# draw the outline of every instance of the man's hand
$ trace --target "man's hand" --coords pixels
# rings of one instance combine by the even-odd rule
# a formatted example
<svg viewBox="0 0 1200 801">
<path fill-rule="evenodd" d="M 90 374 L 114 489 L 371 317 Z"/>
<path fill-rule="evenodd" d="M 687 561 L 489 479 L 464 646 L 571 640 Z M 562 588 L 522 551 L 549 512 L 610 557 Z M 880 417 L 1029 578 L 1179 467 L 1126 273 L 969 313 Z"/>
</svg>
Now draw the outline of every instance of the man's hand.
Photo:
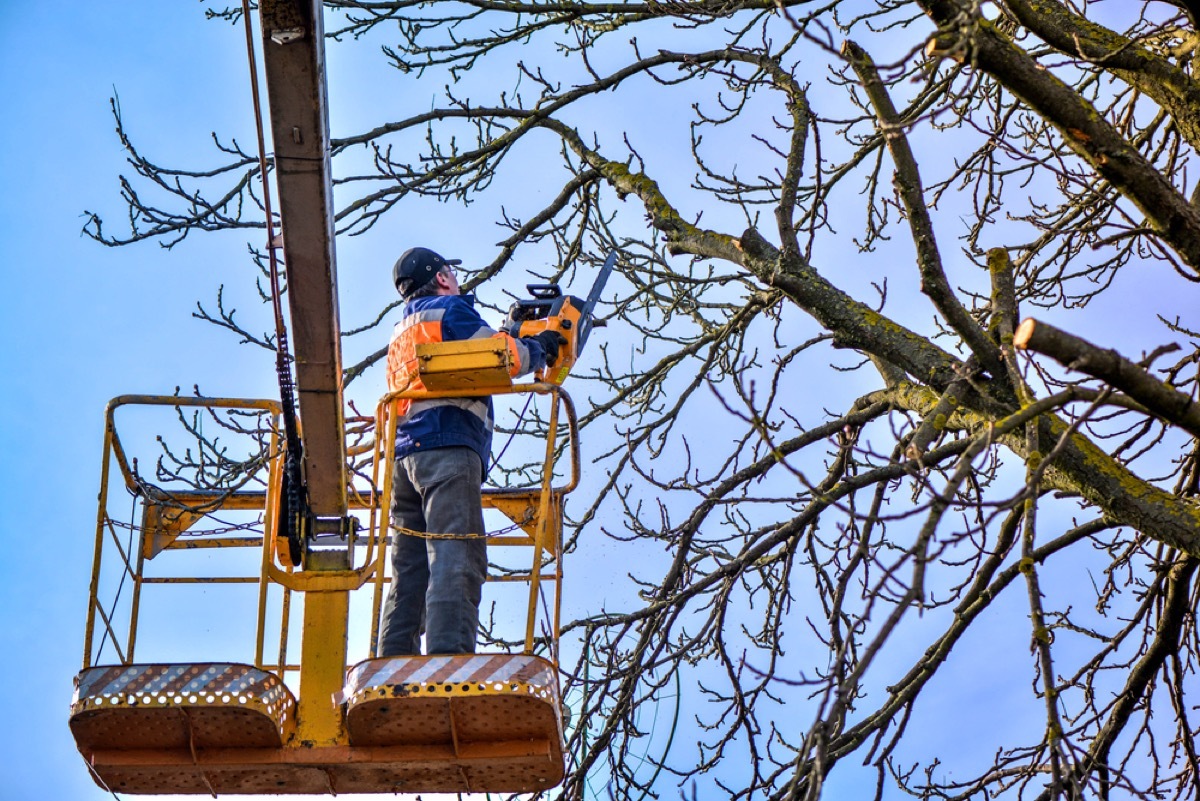
<svg viewBox="0 0 1200 801">
<path fill-rule="evenodd" d="M 537 341 L 543 348 L 546 354 L 546 363 L 548 367 L 554 365 L 557 360 L 559 351 L 562 346 L 567 344 L 567 339 L 557 332 L 548 330 L 539 333 L 530 338 Z"/>
</svg>

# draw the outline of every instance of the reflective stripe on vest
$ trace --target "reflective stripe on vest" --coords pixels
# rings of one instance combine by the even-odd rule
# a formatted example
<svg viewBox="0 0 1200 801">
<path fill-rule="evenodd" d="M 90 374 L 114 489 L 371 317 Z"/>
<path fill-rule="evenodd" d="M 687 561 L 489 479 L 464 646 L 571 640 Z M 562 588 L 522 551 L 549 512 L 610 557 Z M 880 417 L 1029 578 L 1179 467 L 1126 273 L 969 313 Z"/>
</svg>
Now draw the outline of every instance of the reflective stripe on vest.
<svg viewBox="0 0 1200 801">
<path fill-rule="evenodd" d="M 442 342 L 442 323 L 445 313 L 444 308 L 434 308 L 415 312 L 405 317 L 395 328 L 389 347 L 387 362 L 388 391 L 413 390 L 419 391 L 426 389 L 420 378 L 416 351 L 417 345 Z M 397 403 L 401 420 L 410 414 L 442 406 L 455 406 L 477 417 L 489 432 L 494 426 L 485 401 L 477 398 L 443 398 L 423 400 L 400 399 Z M 518 341 L 519 351 L 509 345 L 510 361 L 524 357 L 522 364 L 528 363 L 528 350 Z M 487 338 L 494 334 L 490 328 L 483 326 L 470 338 Z"/>
</svg>

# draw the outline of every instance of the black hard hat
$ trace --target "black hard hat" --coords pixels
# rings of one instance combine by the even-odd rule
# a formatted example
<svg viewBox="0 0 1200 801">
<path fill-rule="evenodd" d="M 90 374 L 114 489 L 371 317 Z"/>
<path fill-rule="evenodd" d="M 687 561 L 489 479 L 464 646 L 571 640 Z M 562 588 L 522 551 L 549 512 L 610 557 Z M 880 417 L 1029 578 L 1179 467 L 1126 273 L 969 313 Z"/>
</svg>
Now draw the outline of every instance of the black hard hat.
<svg viewBox="0 0 1200 801">
<path fill-rule="evenodd" d="M 420 246 L 406 250 L 395 264 L 393 270 L 394 283 L 399 293 L 406 297 L 427 284 L 445 266 L 461 264 L 459 259 L 446 259 L 432 250 Z"/>
</svg>

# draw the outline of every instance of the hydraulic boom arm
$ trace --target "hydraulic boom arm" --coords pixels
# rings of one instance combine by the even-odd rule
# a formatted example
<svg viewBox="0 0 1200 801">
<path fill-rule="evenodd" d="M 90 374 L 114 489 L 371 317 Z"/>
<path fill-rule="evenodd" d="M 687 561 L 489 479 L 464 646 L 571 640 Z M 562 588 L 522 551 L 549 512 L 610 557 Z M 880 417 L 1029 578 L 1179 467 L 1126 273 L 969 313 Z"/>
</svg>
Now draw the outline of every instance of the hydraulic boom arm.
<svg viewBox="0 0 1200 801">
<path fill-rule="evenodd" d="M 331 181 L 329 132 L 321 0 L 260 0 L 264 59 L 278 191 L 289 304 L 308 503 L 315 518 L 342 520 L 347 513 L 342 375 Z"/>
</svg>

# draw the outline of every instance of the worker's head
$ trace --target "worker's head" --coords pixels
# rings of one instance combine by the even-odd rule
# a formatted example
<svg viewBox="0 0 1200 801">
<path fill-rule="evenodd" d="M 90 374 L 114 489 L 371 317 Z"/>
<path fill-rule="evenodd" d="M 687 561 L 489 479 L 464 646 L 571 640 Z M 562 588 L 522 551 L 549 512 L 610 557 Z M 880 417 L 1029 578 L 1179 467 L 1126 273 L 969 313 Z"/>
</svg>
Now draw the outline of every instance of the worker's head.
<svg viewBox="0 0 1200 801">
<path fill-rule="evenodd" d="M 417 247 L 406 251 L 395 264 L 393 270 L 394 283 L 401 296 L 406 300 L 427 295 L 454 295 L 459 293 L 457 278 L 453 266 L 461 264 L 461 260 L 455 259 L 448 260 L 430 249 Z"/>
</svg>

